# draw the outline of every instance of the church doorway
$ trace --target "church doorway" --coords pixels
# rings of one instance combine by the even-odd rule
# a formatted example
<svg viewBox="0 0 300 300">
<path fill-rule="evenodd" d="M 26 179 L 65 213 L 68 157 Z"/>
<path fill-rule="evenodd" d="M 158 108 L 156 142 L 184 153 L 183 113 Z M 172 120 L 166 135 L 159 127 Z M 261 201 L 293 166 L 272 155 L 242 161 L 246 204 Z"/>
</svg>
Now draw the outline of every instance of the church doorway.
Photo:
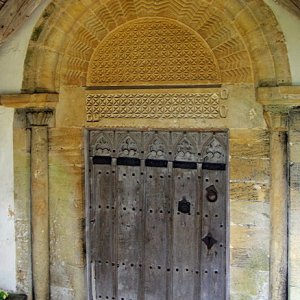
<svg viewBox="0 0 300 300">
<path fill-rule="evenodd" d="M 90 299 L 149 300 L 176 299 L 180 300 L 205 299 L 216 300 L 226 299 L 227 243 L 227 132 L 212 132 L 101 130 L 89 130 L 88 135 L 88 182 L 87 191 L 88 195 L 87 212 L 87 250 L 89 295 Z"/>
</svg>

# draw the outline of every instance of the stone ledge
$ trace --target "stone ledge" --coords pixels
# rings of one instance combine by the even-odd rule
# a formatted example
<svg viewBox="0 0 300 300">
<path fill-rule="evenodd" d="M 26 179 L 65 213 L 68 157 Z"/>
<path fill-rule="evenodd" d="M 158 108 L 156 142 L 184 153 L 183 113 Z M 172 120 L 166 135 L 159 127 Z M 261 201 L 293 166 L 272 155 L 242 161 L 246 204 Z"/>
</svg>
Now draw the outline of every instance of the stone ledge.
<svg viewBox="0 0 300 300">
<path fill-rule="evenodd" d="M 257 89 L 257 101 L 263 105 L 266 106 L 272 106 L 276 105 L 280 106 L 291 107 L 289 108 L 300 106 L 300 86 L 281 86 L 279 87 L 262 87 Z"/>
<path fill-rule="evenodd" d="M 55 107 L 57 103 L 59 100 L 59 94 L 55 93 L 36 93 L 34 94 L 14 94 L 0 95 L 0 105 L 6 106 L 7 107 L 18 108 L 39 107 Z"/>
</svg>

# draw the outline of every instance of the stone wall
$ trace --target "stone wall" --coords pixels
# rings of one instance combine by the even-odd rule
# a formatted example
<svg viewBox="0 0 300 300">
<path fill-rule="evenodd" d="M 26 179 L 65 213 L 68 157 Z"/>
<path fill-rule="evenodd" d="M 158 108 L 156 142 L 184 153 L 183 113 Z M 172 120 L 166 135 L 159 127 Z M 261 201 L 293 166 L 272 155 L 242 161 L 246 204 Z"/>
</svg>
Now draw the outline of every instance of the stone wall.
<svg viewBox="0 0 300 300">
<path fill-rule="evenodd" d="M 85 182 L 84 141 L 84 128 L 109 128 L 188 129 L 229 129 L 230 141 L 230 299 L 238 300 L 243 299 L 260 300 L 269 299 L 270 209 L 269 197 L 270 181 L 269 133 L 264 121 L 262 106 L 256 102 L 255 86 L 249 82 L 222 86 L 228 91 L 229 97 L 224 101 L 227 114 L 214 119 L 190 118 L 163 119 L 165 118 L 145 119 L 133 114 L 132 118 L 110 118 L 100 119 L 95 122 L 88 122 L 86 112 L 86 96 L 89 92 L 80 87 L 60 85 L 59 101 L 55 108 L 55 120 L 49 129 L 49 188 L 50 248 L 51 294 L 53 299 L 86 299 L 85 270 L 85 242 L 84 238 L 85 204 L 84 186 Z M 30 225 L 30 131 L 27 127 L 24 112 L 17 111 L 15 119 L 13 140 L 14 148 L 15 229 L 17 240 L 15 257 L 13 253 L 8 256 L 13 262 L 16 258 L 17 290 L 26 292 L 31 300 L 32 285 Z M 298 175 L 297 158 L 297 129 L 292 125 L 290 134 L 291 142 L 291 160 L 294 164 L 291 173 L 291 211 L 290 226 L 291 230 L 290 249 L 290 285 L 291 299 L 296 299 L 300 289 L 297 281 L 299 257 L 296 220 L 299 213 L 297 206 L 298 193 L 296 180 Z M 28 27 L 26 41 L 20 38 L 0 49 L 0 63 L 7 67 L 0 69 L 1 80 L 0 87 L 1 92 L 20 92 L 24 57 L 28 39 L 32 29 Z M 295 62 L 292 68 L 294 82 L 298 82 L 298 75 L 296 57 L 291 54 L 298 52 L 298 44 L 289 40 L 290 60 Z M 6 135 L 12 129 L 5 122 L 0 128 Z M 121 90 L 105 93 L 137 93 L 137 90 Z M 5 202 L 11 204 L 11 191 L 5 191 Z M 286 14 L 281 23 L 290 23 Z M 10 154 L 12 149 L 5 148 L 4 154 Z M 7 177 L 8 185 L 12 183 L 12 177 Z M 290 38 L 297 37 L 297 32 L 293 32 Z M 140 93 L 151 93 L 154 91 L 144 90 Z M 70 74 L 77 75 L 70 67 Z M 201 88 L 192 91 L 201 93 Z M 171 93 L 180 91 L 169 89 Z M 0 212 L 7 212 L 0 207 Z M 86 36 L 80 36 L 84 41 Z M 74 81 L 77 85 L 82 78 L 78 81 Z M 81 49 L 80 42 L 77 47 Z M 73 50 L 70 45 L 69 51 Z"/>
<path fill-rule="evenodd" d="M 300 260 L 300 234 L 299 225 L 300 203 L 300 180 L 299 176 L 300 166 L 300 160 L 299 156 L 300 150 L 300 111 L 296 109 L 297 110 L 292 111 L 290 117 L 289 140 L 289 149 L 290 171 L 290 185 L 289 222 L 289 293 L 289 299 L 298 299 L 300 292 L 300 284 L 299 280 L 300 264 L 298 263 Z"/>
<path fill-rule="evenodd" d="M 257 129 L 232 129 L 230 132 L 230 154 L 231 158 L 230 163 L 230 221 L 231 241 L 230 245 L 231 249 L 231 299 L 269 299 L 268 295 L 269 291 L 269 257 L 270 227 L 270 214 L 269 191 L 270 183 L 269 134 L 267 130 L 255 128 Z"/>
<path fill-rule="evenodd" d="M 85 299 L 85 256 L 84 223 L 85 214 L 84 177 L 85 170 L 84 159 L 84 128 L 156 128 L 180 129 L 229 128 L 230 132 L 230 284 L 231 299 L 255 299 L 259 300 L 268 299 L 269 281 L 269 266 L 268 262 L 269 250 L 269 186 L 270 182 L 269 165 L 269 134 L 263 119 L 262 108 L 255 101 L 254 87 L 250 85 L 226 86 L 229 95 L 228 102 L 228 118 L 214 120 L 196 119 L 167 120 L 163 119 L 154 120 L 144 119 L 103 119 L 96 123 L 90 123 L 86 121 L 86 91 L 80 88 L 64 87 L 61 91 L 59 102 L 56 107 L 55 126 L 49 128 L 49 184 L 50 226 L 51 294 L 53 299 Z M 28 162 L 28 147 L 26 147 L 29 131 L 15 128 L 15 138 L 18 142 L 15 154 L 15 168 L 16 180 L 21 183 L 17 189 L 24 196 L 15 198 L 19 211 L 28 212 L 29 203 L 28 190 L 29 185 L 28 178 L 29 167 Z M 30 267 L 28 263 L 28 256 L 29 246 L 27 239 L 18 252 L 21 264 L 19 268 L 22 272 L 22 277 L 18 277 L 19 282 L 23 279 L 23 290 L 30 291 Z M 26 233 L 28 228 L 25 214 L 23 223 L 17 226 L 17 230 Z"/>
</svg>

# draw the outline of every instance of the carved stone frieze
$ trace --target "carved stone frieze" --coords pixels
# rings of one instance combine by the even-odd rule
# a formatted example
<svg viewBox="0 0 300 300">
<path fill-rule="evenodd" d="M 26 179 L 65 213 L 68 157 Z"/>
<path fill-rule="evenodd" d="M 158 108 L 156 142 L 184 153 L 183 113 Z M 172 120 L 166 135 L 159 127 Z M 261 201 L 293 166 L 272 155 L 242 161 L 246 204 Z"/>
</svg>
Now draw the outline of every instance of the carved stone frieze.
<svg viewBox="0 0 300 300">
<path fill-rule="evenodd" d="M 151 118 L 155 119 L 160 118 L 166 119 L 179 118 L 188 118 L 193 119 L 198 118 L 215 119 L 227 117 L 227 107 L 226 102 L 221 97 L 219 92 L 208 92 L 206 93 L 154 93 L 136 94 L 132 93 L 114 94 L 88 94 L 86 100 L 86 104 L 87 122 L 97 122 L 103 118 Z"/>
<path fill-rule="evenodd" d="M 94 86 L 116 84 L 139 84 L 152 82 L 167 83 L 179 82 L 196 83 L 220 83 L 220 72 L 214 55 L 212 51 L 203 39 L 198 34 L 182 24 L 175 21 L 161 18 L 145 18 L 128 23 L 109 34 L 97 47 L 89 65 L 87 85 Z"/>
</svg>

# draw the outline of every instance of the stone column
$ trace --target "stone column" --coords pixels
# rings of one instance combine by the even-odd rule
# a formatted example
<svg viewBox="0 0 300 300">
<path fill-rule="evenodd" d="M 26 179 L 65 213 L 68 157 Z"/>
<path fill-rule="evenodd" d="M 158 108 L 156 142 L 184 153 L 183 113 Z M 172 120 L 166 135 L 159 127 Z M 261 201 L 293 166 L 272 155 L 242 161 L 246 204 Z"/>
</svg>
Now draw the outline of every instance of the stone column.
<svg viewBox="0 0 300 300">
<path fill-rule="evenodd" d="M 33 289 L 34 299 L 39 300 L 47 300 L 50 298 L 49 291 L 49 264 L 49 220 L 48 197 L 48 124 L 50 119 L 53 114 L 52 110 L 37 110 L 28 110 L 26 113 L 28 123 L 31 129 L 31 210 L 32 254 Z"/>
<path fill-rule="evenodd" d="M 265 118 L 268 124 L 270 131 L 270 147 L 271 169 L 270 213 L 271 227 L 270 256 L 270 300 L 287 300 L 287 283 L 288 245 L 288 189 L 287 166 L 287 130 L 288 110 L 280 110 L 278 106 L 269 106 L 265 108 Z"/>
</svg>

